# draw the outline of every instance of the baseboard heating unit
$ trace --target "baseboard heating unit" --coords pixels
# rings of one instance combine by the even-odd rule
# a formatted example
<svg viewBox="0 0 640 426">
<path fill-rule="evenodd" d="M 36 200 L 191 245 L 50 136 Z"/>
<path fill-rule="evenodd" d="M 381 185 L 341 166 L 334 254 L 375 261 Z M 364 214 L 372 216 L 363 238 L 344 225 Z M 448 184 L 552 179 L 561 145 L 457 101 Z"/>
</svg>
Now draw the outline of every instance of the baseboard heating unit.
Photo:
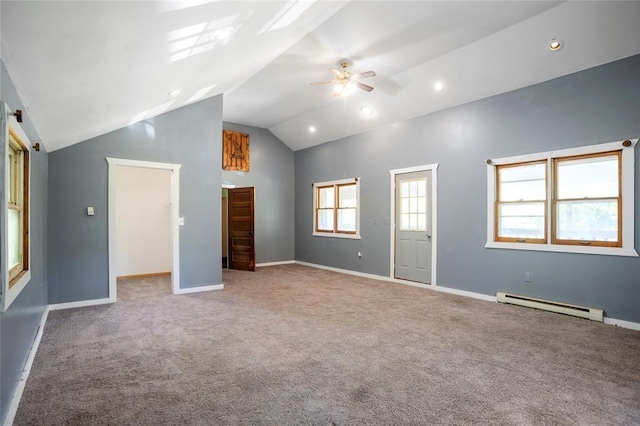
<svg viewBox="0 0 640 426">
<path fill-rule="evenodd" d="M 600 309 L 584 307 L 557 302 L 529 297 L 499 292 L 496 294 L 497 302 L 517 305 L 544 310 L 583 318 L 596 321 L 603 322 L 603 310 Z"/>
</svg>

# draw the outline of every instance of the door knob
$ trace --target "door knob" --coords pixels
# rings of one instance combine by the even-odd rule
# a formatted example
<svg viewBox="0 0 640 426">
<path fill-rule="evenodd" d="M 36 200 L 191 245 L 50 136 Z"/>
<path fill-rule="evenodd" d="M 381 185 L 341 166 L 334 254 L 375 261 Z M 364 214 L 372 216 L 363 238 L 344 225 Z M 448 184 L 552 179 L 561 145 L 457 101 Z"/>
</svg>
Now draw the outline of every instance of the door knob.
<svg viewBox="0 0 640 426">
<path fill-rule="evenodd" d="M 428 233 L 426 234 L 427 238 L 431 239 L 432 236 L 431 233 Z"/>
</svg>

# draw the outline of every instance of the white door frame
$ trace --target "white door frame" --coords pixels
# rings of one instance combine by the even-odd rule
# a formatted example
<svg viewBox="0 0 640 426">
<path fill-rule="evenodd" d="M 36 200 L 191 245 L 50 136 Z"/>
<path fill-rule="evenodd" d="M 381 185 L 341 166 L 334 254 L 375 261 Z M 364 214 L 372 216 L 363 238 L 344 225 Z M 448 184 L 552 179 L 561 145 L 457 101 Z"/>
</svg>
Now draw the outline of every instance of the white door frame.
<svg viewBox="0 0 640 426">
<path fill-rule="evenodd" d="M 163 163 L 113 158 L 106 158 L 109 165 L 108 180 L 108 235 L 109 269 L 109 301 L 112 303 L 117 301 L 116 270 L 116 197 L 116 167 L 121 166 L 171 170 L 171 231 L 172 265 L 171 277 L 172 283 L 172 293 L 176 294 L 180 288 L 179 253 L 179 171 L 182 165 L 178 164 Z"/>
<path fill-rule="evenodd" d="M 438 163 L 433 164 L 390 170 L 391 187 L 390 194 L 390 256 L 390 271 L 389 275 L 390 279 L 421 287 L 429 288 L 437 286 L 436 282 L 437 262 L 437 173 Z M 395 187 L 396 175 L 422 171 L 432 171 L 431 187 L 432 191 L 432 236 L 431 241 L 432 243 L 431 284 L 424 284 L 395 278 L 395 240 L 396 220 L 395 216 L 396 206 Z"/>
</svg>

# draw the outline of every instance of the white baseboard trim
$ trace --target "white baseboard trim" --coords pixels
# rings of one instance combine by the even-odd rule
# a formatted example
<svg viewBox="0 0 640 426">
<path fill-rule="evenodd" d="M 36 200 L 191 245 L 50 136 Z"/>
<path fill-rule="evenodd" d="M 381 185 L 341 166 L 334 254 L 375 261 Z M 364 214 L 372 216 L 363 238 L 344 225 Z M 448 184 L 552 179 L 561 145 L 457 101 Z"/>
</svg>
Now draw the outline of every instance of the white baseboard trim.
<svg viewBox="0 0 640 426">
<path fill-rule="evenodd" d="M 4 423 L 4 426 L 10 426 L 12 425 L 28 378 L 42 337 L 44 328 L 47 320 L 50 308 L 46 306 L 37 332 L 30 350 L 20 378 L 7 412 L 7 416 Z"/>
<path fill-rule="evenodd" d="M 295 264 L 297 262 L 294 260 L 290 260 L 286 261 L 269 262 L 265 263 L 258 263 L 254 266 L 259 267 L 263 267 L 274 266 L 291 264 Z"/>
<path fill-rule="evenodd" d="M 113 303 L 109 298 L 104 298 L 102 299 L 96 299 L 72 302 L 53 304 L 49 304 L 49 310 L 53 311 L 55 310 L 59 310 L 75 308 L 106 304 Z"/>
<path fill-rule="evenodd" d="M 218 290 L 220 290 L 224 289 L 224 284 L 217 284 L 215 285 L 201 286 L 197 287 L 187 288 L 183 288 L 177 289 L 175 294 L 187 294 L 199 292 Z"/>
<path fill-rule="evenodd" d="M 438 285 L 430 285 L 404 280 L 377 275 L 337 268 L 316 264 L 298 261 L 296 263 L 301 265 L 318 268 L 351 275 L 372 279 L 406 285 L 442 292 L 468 297 L 486 301 L 496 302 L 496 297 L 494 296 L 451 288 Z"/>
<path fill-rule="evenodd" d="M 640 323 L 622 320 L 617 319 L 608 317 L 604 317 L 604 324 L 612 325 L 621 327 L 622 328 L 632 329 L 633 330 L 640 331 Z"/>
<path fill-rule="evenodd" d="M 423 288 L 477 299 L 492 302 L 497 302 L 496 296 L 487 295 L 479 293 L 455 289 L 438 285 L 434 286 L 382 276 L 354 271 L 322 265 L 299 261 L 295 261 L 296 264 L 327 270 L 335 272 L 383 281 Z M 630 329 L 640 331 L 640 323 L 616 319 L 615 318 L 605 317 L 604 324 L 618 326 L 622 328 Z"/>
</svg>

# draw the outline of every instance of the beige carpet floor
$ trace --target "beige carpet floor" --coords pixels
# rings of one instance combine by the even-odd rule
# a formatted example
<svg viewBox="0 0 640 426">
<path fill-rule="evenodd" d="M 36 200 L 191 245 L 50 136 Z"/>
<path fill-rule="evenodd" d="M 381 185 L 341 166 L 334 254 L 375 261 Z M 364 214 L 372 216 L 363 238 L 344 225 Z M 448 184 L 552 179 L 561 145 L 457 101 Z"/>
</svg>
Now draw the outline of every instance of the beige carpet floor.
<svg viewBox="0 0 640 426">
<path fill-rule="evenodd" d="M 126 301 L 138 299 L 168 295 L 172 294 L 171 281 L 171 275 L 163 275 L 163 276 L 132 278 L 117 278 L 117 297 L 118 301 Z"/>
<path fill-rule="evenodd" d="M 640 332 L 531 309 L 488 302 L 295 265 L 260 268 L 255 272 L 224 271 L 225 290 L 195 294 L 138 299 L 107 305 L 51 312 L 16 418 L 16 425 L 284 425 L 561 424 L 574 425 L 640 424 Z"/>
</svg>

